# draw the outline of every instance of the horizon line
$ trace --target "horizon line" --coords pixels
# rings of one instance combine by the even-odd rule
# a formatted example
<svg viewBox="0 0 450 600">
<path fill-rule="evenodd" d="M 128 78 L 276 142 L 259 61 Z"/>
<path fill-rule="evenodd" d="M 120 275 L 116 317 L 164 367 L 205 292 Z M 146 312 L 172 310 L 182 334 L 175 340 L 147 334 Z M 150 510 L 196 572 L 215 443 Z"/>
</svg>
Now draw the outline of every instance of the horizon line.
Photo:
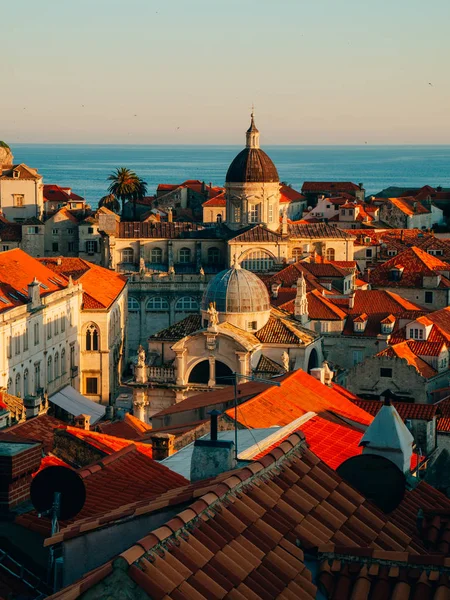
<svg viewBox="0 0 450 600">
<path fill-rule="evenodd" d="M 134 146 L 151 147 L 206 147 L 231 148 L 242 147 L 242 144 L 218 144 L 196 143 L 172 143 L 154 143 L 150 144 L 144 143 L 99 142 L 12 142 L 8 143 L 10 150 L 13 146 L 28 145 L 42 146 L 44 145 L 63 146 L 126 146 L 130 147 Z M 269 144 L 263 146 L 265 147 L 346 147 L 382 147 L 386 146 L 397 147 L 450 147 L 450 142 L 448 143 L 353 143 L 349 144 L 339 143 L 334 144 L 330 143 L 326 144 Z"/>
</svg>

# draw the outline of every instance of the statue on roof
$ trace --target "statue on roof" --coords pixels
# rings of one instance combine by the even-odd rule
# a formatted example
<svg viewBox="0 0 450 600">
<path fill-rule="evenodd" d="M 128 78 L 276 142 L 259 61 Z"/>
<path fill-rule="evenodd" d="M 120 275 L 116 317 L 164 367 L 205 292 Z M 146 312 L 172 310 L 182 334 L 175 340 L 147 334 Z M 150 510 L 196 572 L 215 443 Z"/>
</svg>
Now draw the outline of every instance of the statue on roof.
<svg viewBox="0 0 450 600">
<path fill-rule="evenodd" d="M 142 345 L 139 345 L 137 353 L 137 366 L 140 367 L 144 367 L 145 365 L 145 360 L 146 358 L 145 351 Z"/>
<path fill-rule="evenodd" d="M 210 302 L 208 307 L 207 312 L 209 316 L 209 321 L 208 330 L 213 331 L 217 331 L 217 325 L 219 324 L 218 311 L 216 310 L 215 303 L 211 302 Z"/>
<path fill-rule="evenodd" d="M 287 351 L 284 351 L 282 355 L 282 359 L 283 367 L 286 372 L 289 372 L 290 368 L 290 360 L 289 355 Z"/>
</svg>

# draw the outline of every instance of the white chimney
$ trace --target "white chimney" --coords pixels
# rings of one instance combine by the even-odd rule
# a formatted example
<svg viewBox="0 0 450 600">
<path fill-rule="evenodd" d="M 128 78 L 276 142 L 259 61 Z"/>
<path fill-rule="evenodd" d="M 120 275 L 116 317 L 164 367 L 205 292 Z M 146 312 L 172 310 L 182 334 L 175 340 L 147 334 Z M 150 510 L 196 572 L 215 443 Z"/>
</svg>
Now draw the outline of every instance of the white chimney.
<svg viewBox="0 0 450 600">
<path fill-rule="evenodd" d="M 382 456 L 390 460 L 404 473 L 410 472 L 413 449 L 414 438 L 399 415 L 397 411 L 388 398 L 386 398 L 384 404 L 366 431 L 360 442 L 359 446 L 363 446 L 363 454 L 372 454 Z"/>
<path fill-rule="evenodd" d="M 310 370 L 310 375 L 319 381 L 323 384 L 325 383 L 325 371 L 322 367 L 318 367 Z"/>
<path fill-rule="evenodd" d="M 278 296 L 278 292 L 281 285 L 280 283 L 273 283 L 271 286 L 272 298 L 277 298 Z"/>
</svg>

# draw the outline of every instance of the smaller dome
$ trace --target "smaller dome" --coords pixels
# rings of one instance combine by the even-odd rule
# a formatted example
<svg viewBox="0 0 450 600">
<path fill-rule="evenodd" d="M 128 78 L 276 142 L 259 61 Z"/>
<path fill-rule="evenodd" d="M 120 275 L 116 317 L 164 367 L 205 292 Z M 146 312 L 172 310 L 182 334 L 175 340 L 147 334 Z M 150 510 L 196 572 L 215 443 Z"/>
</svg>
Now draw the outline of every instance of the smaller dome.
<svg viewBox="0 0 450 600">
<path fill-rule="evenodd" d="M 215 303 L 216 308 L 219 313 L 254 313 L 270 311 L 270 301 L 268 292 L 265 285 L 258 276 L 251 272 L 241 268 L 233 266 L 232 268 L 221 271 L 210 281 L 203 295 L 202 302 L 202 310 L 206 311 L 211 303 Z"/>
</svg>

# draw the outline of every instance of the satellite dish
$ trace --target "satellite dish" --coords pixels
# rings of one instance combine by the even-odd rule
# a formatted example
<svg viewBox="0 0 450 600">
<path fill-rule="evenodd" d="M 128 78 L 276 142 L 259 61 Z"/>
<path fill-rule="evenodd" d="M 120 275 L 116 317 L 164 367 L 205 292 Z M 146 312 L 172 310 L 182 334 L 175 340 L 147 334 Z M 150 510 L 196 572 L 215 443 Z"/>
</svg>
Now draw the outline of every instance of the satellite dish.
<svg viewBox="0 0 450 600">
<path fill-rule="evenodd" d="M 400 503 L 404 496 L 406 485 L 406 481 L 404 473 L 391 461 L 385 457 L 373 454 L 364 454 L 352 457 L 343 462 L 337 469 L 338 475 L 353 487 L 359 491 L 362 495 L 376 504 L 384 513 L 389 513 L 395 509 Z"/>
<path fill-rule="evenodd" d="M 80 512 L 84 505 L 86 497 L 86 492 L 83 480 L 74 470 L 61 466 L 51 466 L 44 469 L 37 474 L 33 480 L 30 489 L 31 502 L 38 513 L 43 513 L 51 511 L 54 507 L 55 503 L 55 495 L 59 500 L 59 506 L 57 518 L 63 520 L 70 519 Z"/>
</svg>

